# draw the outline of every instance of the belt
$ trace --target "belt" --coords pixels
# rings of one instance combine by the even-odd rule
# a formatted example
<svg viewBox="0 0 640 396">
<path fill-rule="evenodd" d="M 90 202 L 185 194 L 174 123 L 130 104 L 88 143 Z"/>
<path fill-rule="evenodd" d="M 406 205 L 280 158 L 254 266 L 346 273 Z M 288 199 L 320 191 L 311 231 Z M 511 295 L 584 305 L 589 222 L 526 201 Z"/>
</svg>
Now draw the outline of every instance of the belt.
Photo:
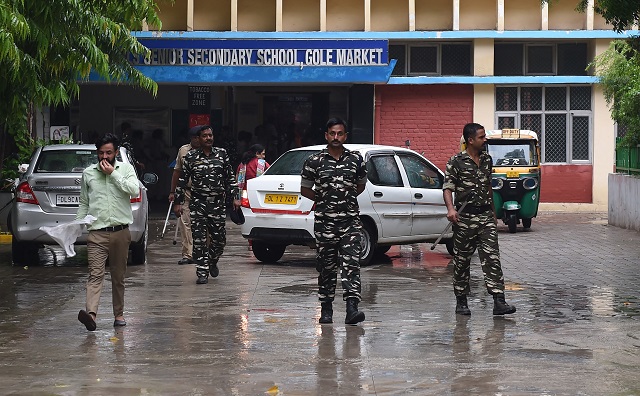
<svg viewBox="0 0 640 396">
<path fill-rule="evenodd" d="M 492 209 L 491 205 L 485 205 L 477 206 L 467 205 L 462 212 L 462 213 L 473 214 L 477 215 L 482 214 L 488 211 L 491 211 Z M 460 207 L 457 207 L 458 211 Z"/>
<path fill-rule="evenodd" d="M 99 231 L 114 232 L 119 231 L 125 229 L 126 229 L 130 226 L 127 224 L 123 225 L 120 225 L 108 227 L 100 228 L 102 229 L 92 230 L 95 231 Z"/>
</svg>

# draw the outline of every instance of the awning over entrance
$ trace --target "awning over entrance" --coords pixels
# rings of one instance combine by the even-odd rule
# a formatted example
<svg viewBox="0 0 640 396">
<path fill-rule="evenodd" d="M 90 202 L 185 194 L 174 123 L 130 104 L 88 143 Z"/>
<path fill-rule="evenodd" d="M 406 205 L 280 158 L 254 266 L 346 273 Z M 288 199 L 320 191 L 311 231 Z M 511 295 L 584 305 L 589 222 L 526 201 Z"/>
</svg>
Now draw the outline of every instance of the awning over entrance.
<svg viewBox="0 0 640 396">
<path fill-rule="evenodd" d="M 132 61 L 141 72 L 159 83 L 211 83 L 226 84 L 349 83 L 386 83 L 389 79 L 396 62 L 388 59 L 388 40 L 250 40 L 166 39 L 140 38 L 140 42 L 151 50 L 151 56 L 146 59 L 139 57 L 132 57 Z"/>
</svg>

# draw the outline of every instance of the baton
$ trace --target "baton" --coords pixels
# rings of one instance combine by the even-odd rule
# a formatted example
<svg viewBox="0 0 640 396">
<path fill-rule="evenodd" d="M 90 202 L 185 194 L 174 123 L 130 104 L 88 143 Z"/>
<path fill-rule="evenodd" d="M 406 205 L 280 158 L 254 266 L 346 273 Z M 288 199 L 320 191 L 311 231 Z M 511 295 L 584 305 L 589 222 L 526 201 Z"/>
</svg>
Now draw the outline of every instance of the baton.
<svg viewBox="0 0 640 396">
<path fill-rule="evenodd" d="M 444 234 L 448 232 L 451 227 L 453 223 L 454 222 L 450 222 L 430 248 L 430 250 L 434 250 L 436 246 L 440 241 L 443 238 Z M 465 201 L 457 211 L 458 212 L 462 212 L 464 208 L 465 208 L 469 201 Z"/>
<path fill-rule="evenodd" d="M 161 235 L 161 237 L 162 239 L 166 230 L 170 214 L 173 202 L 169 202 L 169 207 L 167 213 L 166 219 L 165 220 L 163 229 Z"/>
<path fill-rule="evenodd" d="M 173 245 L 175 245 L 177 244 L 177 240 L 178 228 L 178 221 L 182 221 L 181 220 L 180 218 L 177 218 L 176 227 L 174 234 L 173 241 Z"/>
</svg>

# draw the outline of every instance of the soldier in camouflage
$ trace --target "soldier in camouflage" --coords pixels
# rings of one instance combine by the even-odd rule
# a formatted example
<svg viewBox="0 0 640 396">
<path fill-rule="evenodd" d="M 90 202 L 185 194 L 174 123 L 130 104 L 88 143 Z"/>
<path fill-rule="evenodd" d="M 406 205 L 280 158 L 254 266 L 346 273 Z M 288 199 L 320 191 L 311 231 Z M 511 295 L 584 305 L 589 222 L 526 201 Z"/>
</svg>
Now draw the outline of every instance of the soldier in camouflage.
<svg viewBox="0 0 640 396">
<path fill-rule="evenodd" d="M 200 148 L 192 150 L 185 155 L 182 170 L 175 192 L 173 209 L 177 216 L 181 216 L 182 210 L 181 205 L 185 198 L 185 191 L 188 187 L 189 180 L 191 180 L 191 197 L 189 208 L 191 214 L 193 243 L 193 259 L 196 265 L 197 284 L 208 284 L 208 276 L 217 277 L 219 273 L 217 264 L 226 244 L 226 232 L 225 227 L 226 215 L 225 196 L 236 197 L 238 193 L 235 176 L 225 150 L 213 146 L 213 134 L 210 126 L 202 126 L 197 133 Z M 235 210 L 240 206 L 240 201 L 234 198 L 233 203 Z"/>
<path fill-rule="evenodd" d="M 491 156 L 484 150 L 486 139 L 484 127 L 476 123 L 468 123 L 463 130 L 463 137 L 466 144 L 466 150 L 451 157 L 447 164 L 443 189 L 444 200 L 448 210 L 447 219 L 453 223 L 454 237 L 454 263 L 453 286 L 457 302 L 456 314 L 471 315 L 467 302 L 467 296 L 470 292 L 470 259 L 477 247 L 487 291 L 494 297 L 493 315 L 513 314 L 517 309 L 505 302 L 503 274 L 500 261 L 496 220 L 491 186 L 492 164 Z M 467 204 L 461 212 L 458 211 L 466 200 Z M 456 197 L 454 202 L 453 195 L 455 191 Z"/>
<path fill-rule="evenodd" d="M 325 135 L 328 145 L 322 152 L 312 155 L 305 161 L 301 176 L 301 194 L 316 203 L 315 210 L 314 230 L 317 246 L 317 265 L 319 290 L 318 294 L 322 309 L 319 323 L 332 323 L 333 312 L 332 305 L 335 295 L 338 269 L 342 283 L 343 298 L 346 302 L 346 314 L 345 323 L 354 325 L 365 320 L 364 312 L 358 311 L 358 304 L 361 298 L 360 262 L 361 250 L 362 224 L 359 215 L 357 196 L 364 191 L 366 180 L 366 167 L 361 154 L 349 150 L 342 145 L 347 140 L 346 123 L 338 118 L 332 118 L 327 123 Z"/>
</svg>

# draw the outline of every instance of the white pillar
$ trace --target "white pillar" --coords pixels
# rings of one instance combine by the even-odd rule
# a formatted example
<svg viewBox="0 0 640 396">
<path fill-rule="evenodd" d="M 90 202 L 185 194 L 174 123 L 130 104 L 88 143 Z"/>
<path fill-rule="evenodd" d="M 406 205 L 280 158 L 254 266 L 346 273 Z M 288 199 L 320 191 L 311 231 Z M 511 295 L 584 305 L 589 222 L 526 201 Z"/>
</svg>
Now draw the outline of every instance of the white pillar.
<svg viewBox="0 0 640 396">
<path fill-rule="evenodd" d="M 452 4 L 453 6 L 453 26 L 452 30 L 455 31 L 459 31 L 460 27 L 460 0 L 453 0 Z"/>
<path fill-rule="evenodd" d="M 548 3 L 545 2 L 542 6 L 541 11 L 541 30 L 549 30 L 549 12 Z"/>
<path fill-rule="evenodd" d="M 505 0 L 498 0 L 497 3 L 497 30 L 500 31 L 504 31 L 504 20 L 505 16 L 504 3 Z"/>
<path fill-rule="evenodd" d="M 276 0 L 276 24 L 275 29 L 278 33 L 279 32 L 283 31 L 283 0 Z"/>
</svg>

